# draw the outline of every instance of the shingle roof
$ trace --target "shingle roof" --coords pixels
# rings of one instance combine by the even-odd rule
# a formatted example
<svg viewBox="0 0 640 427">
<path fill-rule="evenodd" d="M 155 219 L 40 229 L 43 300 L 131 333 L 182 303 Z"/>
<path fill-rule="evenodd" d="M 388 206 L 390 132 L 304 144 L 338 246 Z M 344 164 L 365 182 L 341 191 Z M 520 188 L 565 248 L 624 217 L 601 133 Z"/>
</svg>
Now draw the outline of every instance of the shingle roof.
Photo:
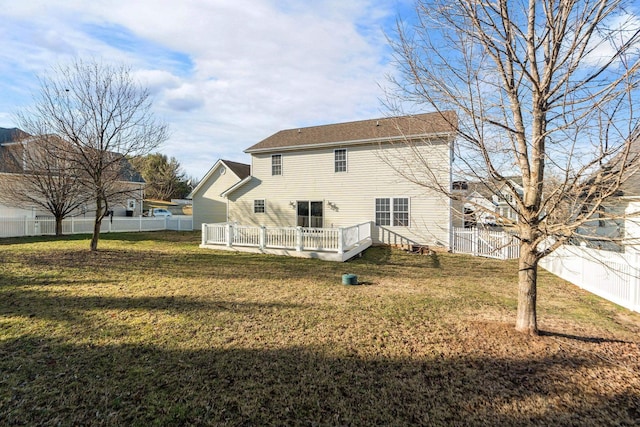
<svg viewBox="0 0 640 427">
<path fill-rule="evenodd" d="M 639 161 L 638 156 L 640 156 L 640 139 L 636 139 L 632 142 L 629 155 L 630 161 L 634 165 L 629 168 L 629 172 L 626 176 L 625 181 L 621 185 L 620 189 L 624 196 L 636 197 L 640 196 L 640 171 L 636 165 L 637 165 Z"/>
<path fill-rule="evenodd" d="M 21 165 L 19 161 L 19 156 L 16 154 L 17 148 L 12 146 L 6 146 L 0 143 L 0 172 L 7 173 L 15 173 L 21 169 Z"/>
<path fill-rule="evenodd" d="M 294 129 L 284 130 L 278 132 L 245 150 L 248 153 L 259 151 L 266 151 L 297 148 L 317 145 L 334 144 L 347 144 L 371 142 L 377 142 L 406 137 L 415 137 L 453 132 L 457 124 L 457 115 L 451 111 L 406 116 L 374 119 Z"/>
<path fill-rule="evenodd" d="M 619 173 L 621 166 L 624 166 L 623 176 L 623 181 L 618 189 L 612 197 L 640 197 L 640 168 L 638 165 L 640 162 L 640 138 L 636 138 L 631 144 L 629 152 L 624 156 L 622 152 L 616 156 L 601 170 L 596 171 L 587 182 L 589 184 L 592 180 L 596 179 L 597 174 L 603 170 L 610 173 L 609 180 L 617 180 L 617 174 Z M 623 157 L 626 164 L 623 165 Z"/>
<path fill-rule="evenodd" d="M 0 143 L 0 172 L 7 173 L 24 173 L 22 161 L 24 147 L 21 145 L 9 145 L 12 141 Z M 110 155 L 117 159 L 120 164 L 120 180 L 128 182 L 146 183 L 139 171 L 134 168 L 126 157 L 117 152 L 109 152 Z M 24 139 L 24 143 L 31 144 L 36 147 L 43 142 L 37 137 L 32 137 Z M 61 142 L 67 144 L 64 140 L 55 136 L 52 135 L 43 137 L 48 138 L 54 137 L 49 141 L 55 141 L 57 145 Z M 27 134 L 21 131 L 17 135 L 22 136 Z"/>
<path fill-rule="evenodd" d="M 251 167 L 247 164 L 226 160 L 222 160 L 227 166 L 230 169 L 241 179 L 243 179 L 250 175 L 250 171 Z"/>
<path fill-rule="evenodd" d="M 0 144 L 7 142 L 12 142 L 20 140 L 30 136 L 29 134 L 17 128 L 4 128 L 0 127 Z"/>
</svg>

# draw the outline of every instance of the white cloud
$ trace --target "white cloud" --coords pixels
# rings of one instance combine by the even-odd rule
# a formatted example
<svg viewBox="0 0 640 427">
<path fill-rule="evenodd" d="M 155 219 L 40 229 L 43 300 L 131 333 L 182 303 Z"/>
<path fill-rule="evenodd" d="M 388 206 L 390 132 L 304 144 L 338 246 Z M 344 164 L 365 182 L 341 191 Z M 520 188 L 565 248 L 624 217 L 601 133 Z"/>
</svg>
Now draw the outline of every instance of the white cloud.
<svg viewBox="0 0 640 427">
<path fill-rule="evenodd" d="M 153 95 L 161 93 L 168 89 L 173 89 L 179 87 L 181 84 L 181 79 L 168 71 L 162 70 L 137 70 L 133 73 L 133 77 L 149 90 Z"/>
<path fill-rule="evenodd" d="M 604 38 L 604 34 L 594 33 L 590 40 L 588 53 L 584 58 L 584 64 L 595 66 L 601 66 L 605 64 L 613 58 L 624 44 L 629 42 L 632 36 L 633 38 L 640 27 L 640 17 L 630 13 L 626 12 L 610 18 L 605 22 L 606 26 L 611 32 L 608 38 Z M 614 62 L 620 62 L 619 60 Z"/>
<path fill-rule="evenodd" d="M 6 41 L 0 54 L 0 71 L 7 71 L 8 81 L 0 84 L 0 91 L 7 89 L 13 104 L 25 103 L 24 92 L 37 86 L 32 73 L 41 73 L 53 64 L 79 56 L 99 57 L 104 61 L 126 62 L 134 68 L 136 78 L 150 89 L 158 115 L 169 123 L 173 137 L 161 151 L 176 157 L 190 174 L 202 177 L 218 157 L 247 161 L 241 151 L 280 129 L 373 117 L 381 114 L 378 100 L 382 94 L 377 84 L 385 82 L 387 48 L 382 29 L 389 17 L 394 18 L 396 1 L 356 0 L 352 1 L 330 0 L 320 2 L 233 0 L 195 0 L 179 3 L 166 0 L 117 0 L 113 1 L 53 0 L 47 1 L 11 2 L 11 6 L 0 11 L 0 17 L 7 25 L 0 33 Z M 13 106 L 0 100 L 0 121 Z M 11 82 L 20 82 L 22 89 L 17 90 Z M 11 125 L 4 120 L 0 126 Z"/>
</svg>

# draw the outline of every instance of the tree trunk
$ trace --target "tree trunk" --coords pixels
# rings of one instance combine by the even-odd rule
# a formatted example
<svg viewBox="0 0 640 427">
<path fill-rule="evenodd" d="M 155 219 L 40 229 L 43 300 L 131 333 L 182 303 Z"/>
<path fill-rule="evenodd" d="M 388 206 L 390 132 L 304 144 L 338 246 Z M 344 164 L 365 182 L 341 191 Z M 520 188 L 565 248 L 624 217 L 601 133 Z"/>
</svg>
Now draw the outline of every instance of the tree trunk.
<svg viewBox="0 0 640 427">
<path fill-rule="evenodd" d="M 99 197 L 96 201 L 96 209 L 94 225 L 92 237 L 90 245 L 90 251 L 97 251 L 98 244 L 100 233 L 101 226 L 101 222 L 103 218 L 103 210 L 102 201 Z"/>
<path fill-rule="evenodd" d="M 538 334 L 536 309 L 537 287 L 537 278 L 538 258 L 535 251 L 535 247 L 528 242 L 524 241 L 520 246 L 519 268 L 518 303 L 516 325 L 517 331 L 534 335 Z"/>
<path fill-rule="evenodd" d="M 62 223 L 63 219 L 62 217 L 55 217 L 55 235 L 57 236 L 61 236 L 63 233 L 63 227 Z"/>
</svg>

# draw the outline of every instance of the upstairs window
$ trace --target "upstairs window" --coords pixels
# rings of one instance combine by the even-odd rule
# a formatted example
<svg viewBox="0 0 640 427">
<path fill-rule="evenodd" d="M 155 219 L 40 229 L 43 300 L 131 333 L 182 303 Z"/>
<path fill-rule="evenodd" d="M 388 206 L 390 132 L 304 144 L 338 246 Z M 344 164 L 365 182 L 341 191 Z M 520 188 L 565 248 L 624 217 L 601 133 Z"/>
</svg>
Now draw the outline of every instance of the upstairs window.
<svg viewBox="0 0 640 427">
<path fill-rule="evenodd" d="M 334 150 L 335 165 L 334 170 L 336 173 L 341 172 L 346 172 L 347 170 L 347 150 L 345 149 L 338 149 Z"/>
<path fill-rule="evenodd" d="M 272 163 L 272 175 L 282 175 L 282 156 L 281 154 L 271 155 Z"/>
<path fill-rule="evenodd" d="M 379 226 L 409 226 L 410 213 L 409 198 L 375 198 L 375 224 Z"/>
<path fill-rule="evenodd" d="M 257 199 L 255 200 L 254 201 L 254 213 L 265 213 L 266 210 L 265 201 L 264 199 Z"/>
</svg>

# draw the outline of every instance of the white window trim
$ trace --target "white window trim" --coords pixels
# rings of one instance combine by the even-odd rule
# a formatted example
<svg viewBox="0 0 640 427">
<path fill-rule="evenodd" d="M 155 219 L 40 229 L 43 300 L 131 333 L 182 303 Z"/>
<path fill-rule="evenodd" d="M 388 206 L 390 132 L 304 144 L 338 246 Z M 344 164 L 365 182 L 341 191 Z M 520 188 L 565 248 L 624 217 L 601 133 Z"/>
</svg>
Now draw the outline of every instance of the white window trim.
<svg viewBox="0 0 640 427">
<path fill-rule="evenodd" d="M 348 171 L 348 150 L 345 148 L 337 148 L 339 149 L 334 149 L 334 155 L 333 159 L 334 167 L 334 173 L 347 173 Z M 339 151 L 344 151 L 345 156 L 344 160 L 345 164 L 345 170 L 343 171 L 336 171 L 336 152 Z"/>
<path fill-rule="evenodd" d="M 390 217 L 390 225 L 381 225 L 381 227 L 392 227 L 411 228 L 412 210 L 412 198 L 408 196 L 376 196 L 373 200 L 373 221 L 375 225 L 376 219 L 376 199 L 389 199 Z M 407 199 L 408 209 L 408 225 L 404 226 L 404 225 L 399 226 L 393 225 L 394 219 L 394 199 Z"/>
<path fill-rule="evenodd" d="M 266 199 L 254 199 L 253 202 L 253 213 L 256 214 L 266 214 L 267 211 L 266 206 Z M 263 203 L 263 212 L 256 212 L 256 202 L 259 202 L 257 201 L 262 201 Z"/>
<path fill-rule="evenodd" d="M 271 157 L 271 176 L 283 176 L 284 172 L 284 157 L 282 154 L 276 153 L 278 154 L 272 154 Z M 279 156 L 280 160 L 280 174 L 274 174 L 273 171 L 273 167 L 274 165 L 273 160 L 275 156 Z"/>
</svg>

